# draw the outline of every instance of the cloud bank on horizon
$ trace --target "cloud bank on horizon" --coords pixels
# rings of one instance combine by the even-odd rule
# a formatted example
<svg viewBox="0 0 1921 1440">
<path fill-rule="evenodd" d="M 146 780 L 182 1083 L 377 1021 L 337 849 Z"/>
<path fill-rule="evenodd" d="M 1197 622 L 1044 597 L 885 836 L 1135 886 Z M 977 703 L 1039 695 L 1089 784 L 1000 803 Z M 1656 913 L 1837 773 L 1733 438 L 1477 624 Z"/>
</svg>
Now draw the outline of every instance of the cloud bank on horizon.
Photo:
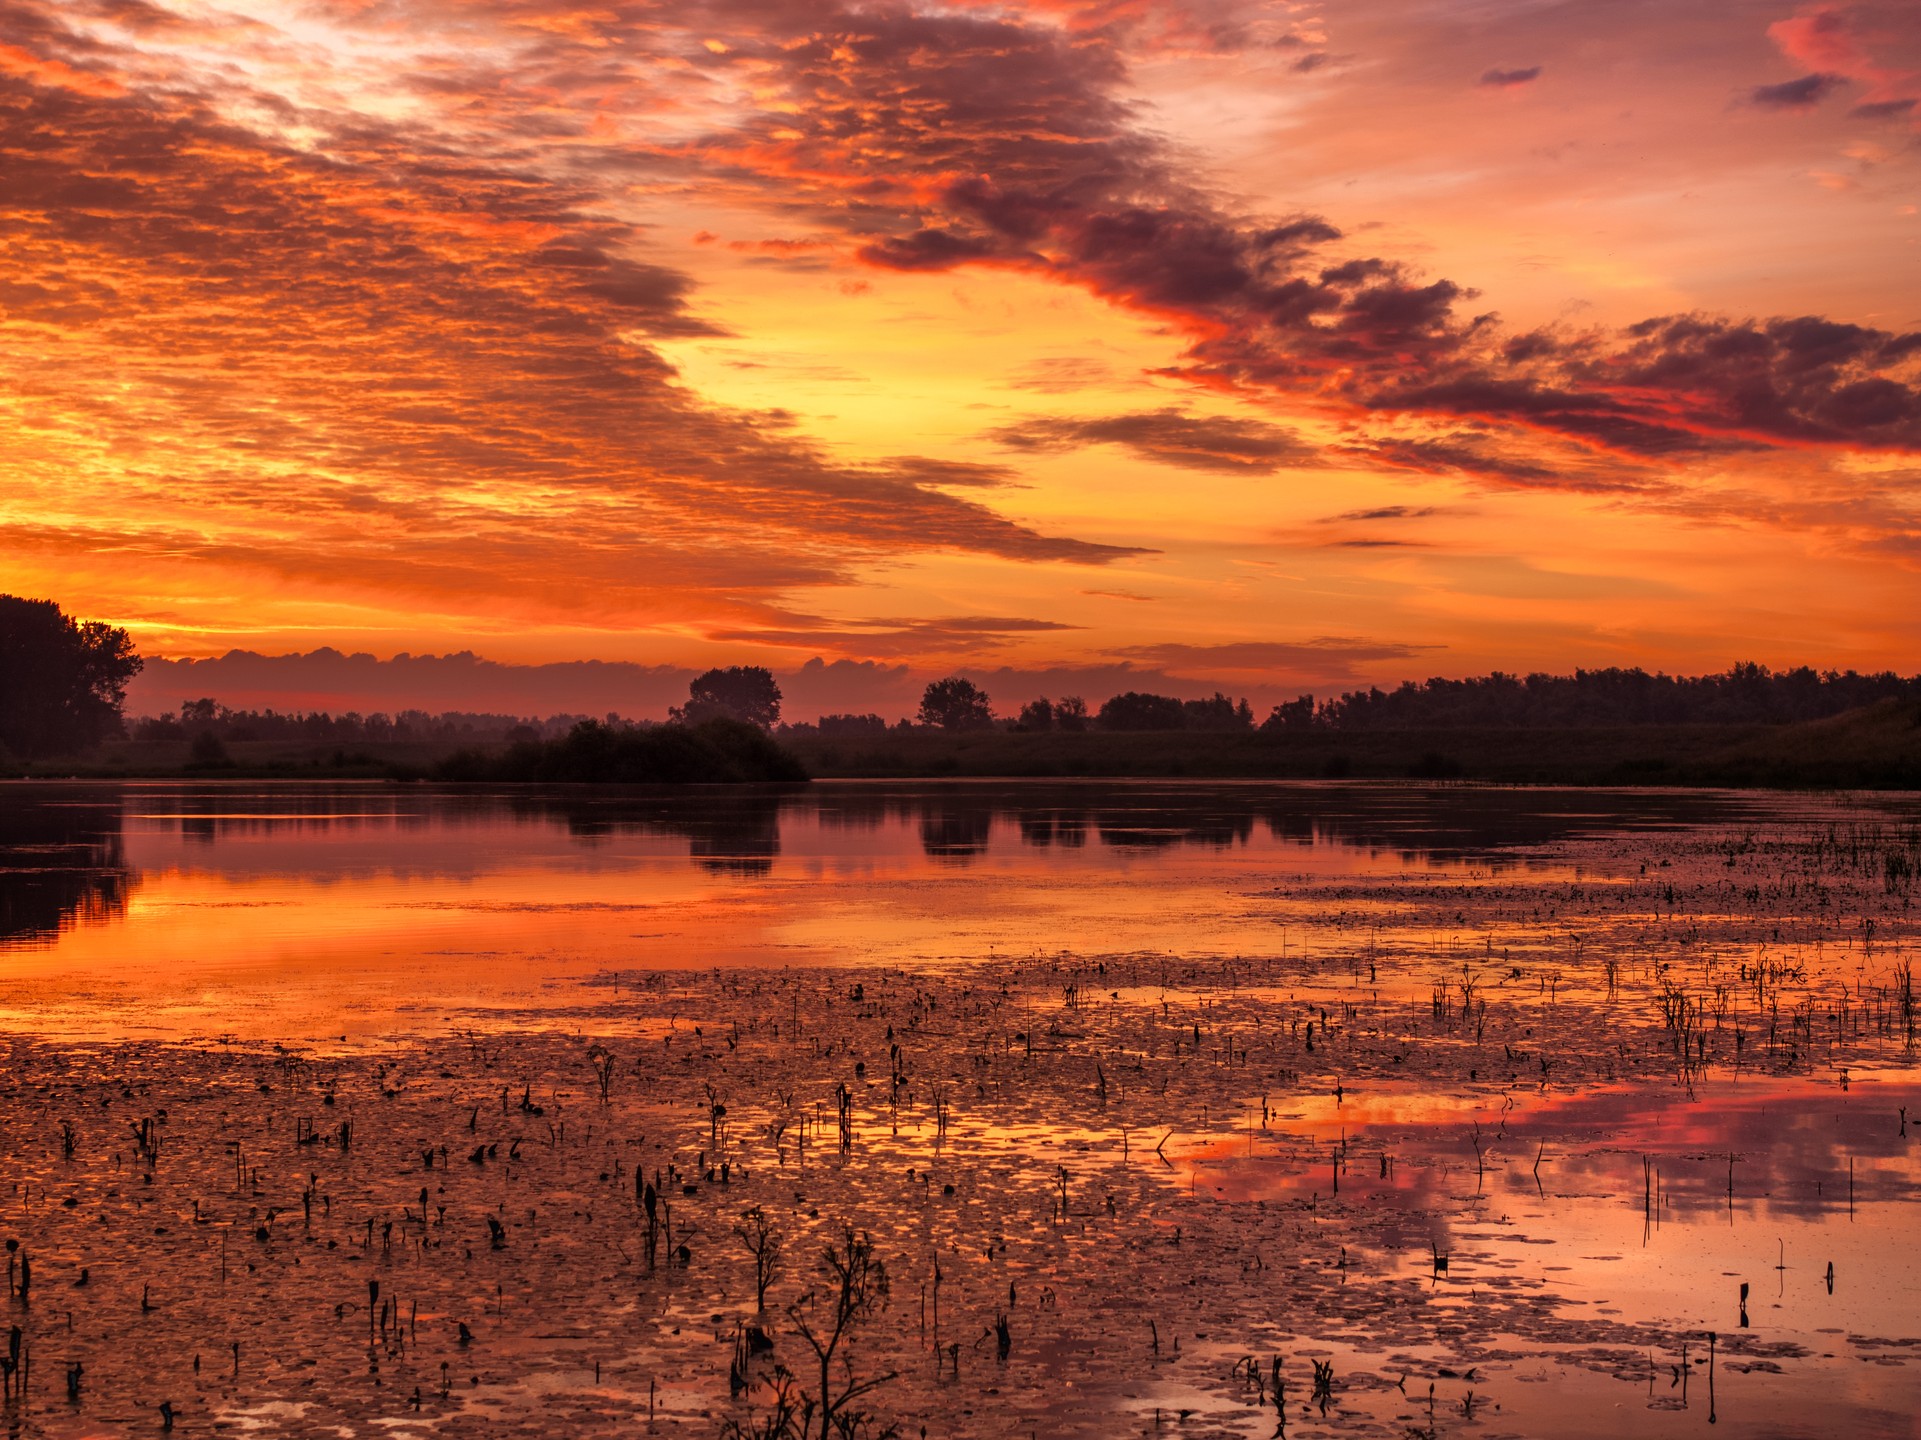
<svg viewBox="0 0 1921 1440">
<path fill-rule="evenodd" d="M 1740 657 L 1878 668 L 1912 659 L 1921 543 L 1921 294 L 1915 275 L 1921 38 L 1903 4 L 1661 6 L 1370 0 L 1337 9 L 1250 0 L 905 4 L 515 0 L 0 0 L 0 535 L 0 585 L 130 626 L 147 651 L 183 658 L 246 649 L 472 650 L 526 664 L 604 657 L 676 674 L 724 660 L 1074 675 L 1144 664 L 1260 689 L 1478 671 L 1621 663 L 1707 671 Z"/>
</svg>

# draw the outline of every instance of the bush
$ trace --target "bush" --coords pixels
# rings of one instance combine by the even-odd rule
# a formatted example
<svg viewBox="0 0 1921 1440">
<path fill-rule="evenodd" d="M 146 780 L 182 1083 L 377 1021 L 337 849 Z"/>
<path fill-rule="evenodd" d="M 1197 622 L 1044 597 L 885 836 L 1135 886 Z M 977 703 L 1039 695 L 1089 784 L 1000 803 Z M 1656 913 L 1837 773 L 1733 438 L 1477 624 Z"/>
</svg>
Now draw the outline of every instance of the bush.
<svg viewBox="0 0 1921 1440">
<path fill-rule="evenodd" d="M 797 758 L 757 726 L 743 721 L 715 718 L 696 725 L 669 725 L 620 730 L 595 721 L 581 721 L 567 735 L 551 741 L 523 741 L 496 755 L 464 750 L 436 766 L 435 777 L 443 780 L 618 784 L 744 783 L 804 781 L 809 777 Z"/>
<path fill-rule="evenodd" d="M 1186 714 L 1183 702 L 1177 698 L 1131 691 L 1111 697 L 1099 708 L 1098 721 L 1101 728 L 1112 731 L 1175 731 L 1185 728 Z"/>
<path fill-rule="evenodd" d="M 1044 696 L 1023 705 L 1013 729 L 1020 732 L 1048 732 L 1055 728 L 1056 714 L 1054 704 Z"/>
<path fill-rule="evenodd" d="M 226 769 L 234 767 L 234 762 L 222 740 L 212 730 L 204 730 L 195 735 L 190 745 L 187 769 L 194 770 Z"/>
</svg>

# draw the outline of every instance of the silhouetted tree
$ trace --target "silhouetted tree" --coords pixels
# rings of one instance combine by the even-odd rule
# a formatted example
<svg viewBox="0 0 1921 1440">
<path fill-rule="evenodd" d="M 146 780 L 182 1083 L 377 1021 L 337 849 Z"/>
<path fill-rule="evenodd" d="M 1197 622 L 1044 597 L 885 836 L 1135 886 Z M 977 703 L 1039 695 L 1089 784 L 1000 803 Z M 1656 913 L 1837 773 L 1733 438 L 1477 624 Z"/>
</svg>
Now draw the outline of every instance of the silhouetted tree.
<svg viewBox="0 0 1921 1440">
<path fill-rule="evenodd" d="M 732 666 L 711 669 L 690 682 L 688 703 L 671 711 L 672 718 L 682 723 L 695 724 L 714 718 L 730 718 L 768 729 L 780 721 L 782 693 L 770 671 L 760 666 Z"/>
<path fill-rule="evenodd" d="M 462 750 L 438 763 L 435 777 L 452 781 L 530 781 L 546 783 L 647 784 L 773 782 L 802 781 L 808 777 L 797 759 L 757 726 L 727 718 L 714 718 L 694 726 L 670 725 L 616 730 L 594 720 L 581 720 L 563 737 L 512 745 L 501 755 Z"/>
<path fill-rule="evenodd" d="M 1184 729 L 1186 715 L 1183 703 L 1177 698 L 1130 691 L 1112 697 L 1102 705 L 1097 719 L 1103 729 L 1118 731 L 1167 731 Z"/>
<path fill-rule="evenodd" d="M 25 758 L 79 752 L 122 732 L 122 710 L 127 682 L 143 667 L 126 631 L 100 622 L 78 622 L 66 616 L 56 602 L 0 595 L 0 745 Z"/>
<path fill-rule="evenodd" d="M 1050 700 L 1044 696 L 1023 705 L 1014 729 L 1024 732 L 1050 732 L 1055 726 L 1055 708 Z"/>
<path fill-rule="evenodd" d="M 814 1353 L 819 1368 L 819 1440 L 832 1440 L 837 1427 L 844 1436 L 857 1433 L 864 1418 L 848 1409 L 854 1401 L 896 1377 L 892 1372 L 856 1381 L 851 1362 L 840 1349 L 854 1330 L 886 1309 L 891 1291 L 886 1264 L 876 1257 L 869 1235 L 845 1225 L 841 1238 L 822 1251 L 820 1280 L 786 1311 L 793 1329 Z M 842 1374 L 837 1380 L 834 1362 L 839 1355 Z"/>
<path fill-rule="evenodd" d="M 1253 729 L 1253 716 L 1251 707 L 1244 697 L 1238 704 L 1218 691 L 1211 698 L 1202 700 L 1189 700 L 1182 702 L 1183 727 L 1190 730 L 1214 732 L 1243 731 Z"/>
<path fill-rule="evenodd" d="M 1293 701 L 1275 705 L 1261 727 L 1263 732 L 1292 734 L 1309 732 L 1316 728 L 1316 719 L 1314 697 L 1310 694 L 1304 694 Z"/>
<path fill-rule="evenodd" d="M 887 723 L 880 715 L 871 713 L 861 714 L 844 713 L 819 716 L 817 731 L 824 736 L 884 736 L 887 729 Z"/>
<path fill-rule="evenodd" d="M 1068 696 L 1055 703 L 1054 710 L 1054 722 L 1057 729 L 1066 732 L 1078 733 L 1086 730 L 1088 725 L 1088 711 L 1084 699 L 1079 696 Z"/>
<path fill-rule="evenodd" d="M 1823 718 L 1888 699 L 1921 700 L 1921 677 L 1903 677 L 1894 673 L 1818 672 L 1806 667 L 1776 672 L 1750 661 L 1713 676 L 1677 677 L 1635 669 L 1577 670 L 1570 676 L 1535 673 L 1524 677 L 1500 672 L 1459 679 L 1435 677 L 1419 683 L 1408 681 L 1388 692 L 1378 688 L 1346 693 L 1322 703 L 1316 712 L 1316 728 L 1344 732 L 1473 727 L 1504 728 L 1553 728 L 1663 724 L 1787 724 Z"/>
<path fill-rule="evenodd" d="M 988 695 L 965 678 L 949 677 L 931 683 L 926 687 L 919 709 L 919 718 L 922 724 L 936 725 L 949 730 L 967 730 L 987 728 L 993 724 Z"/>
</svg>

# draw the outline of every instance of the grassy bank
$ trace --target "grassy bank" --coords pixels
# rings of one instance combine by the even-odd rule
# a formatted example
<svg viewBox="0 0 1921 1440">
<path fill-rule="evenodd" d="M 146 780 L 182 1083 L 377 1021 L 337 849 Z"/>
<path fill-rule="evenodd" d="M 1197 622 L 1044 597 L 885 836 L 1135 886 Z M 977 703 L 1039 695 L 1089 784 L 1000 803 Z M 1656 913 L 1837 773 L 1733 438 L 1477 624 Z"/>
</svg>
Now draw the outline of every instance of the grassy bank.
<svg viewBox="0 0 1921 1440">
<path fill-rule="evenodd" d="M 1921 707 L 1888 702 L 1829 720 L 1794 726 L 1672 726 L 1545 730 L 1473 729 L 1294 735 L 1171 732 L 1050 734 L 899 732 L 855 740 L 799 736 L 788 743 L 817 778 L 949 776 L 986 777 L 1404 778 L 1467 779 L 1506 783 L 1921 788 Z"/>
<path fill-rule="evenodd" d="M 852 739 L 803 734 L 782 737 L 782 743 L 815 778 L 1104 777 L 1463 779 L 1527 784 L 1692 785 L 1921 789 L 1921 706 L 1891 700 L 1830 719 L 1791 726 L 1654 726 L 1541 730 L 1461 729 L 1306 734 L 1155 732 L 1014 733 L 998 730 L 953 734 L 936 730 L 895 731 Z M 29 775 L 103 778 L 372 779 L 451 777 L 452 747 L 421 742 L 364 743 L 350 747 L 282 742 L 231 742 L 225 766 L 194 765 L 188 743 L 122 741 L 80 759 L 21 767 Z M 469 765 L 466 778 L 538 778 L 509 766 Z"/>
</svg>

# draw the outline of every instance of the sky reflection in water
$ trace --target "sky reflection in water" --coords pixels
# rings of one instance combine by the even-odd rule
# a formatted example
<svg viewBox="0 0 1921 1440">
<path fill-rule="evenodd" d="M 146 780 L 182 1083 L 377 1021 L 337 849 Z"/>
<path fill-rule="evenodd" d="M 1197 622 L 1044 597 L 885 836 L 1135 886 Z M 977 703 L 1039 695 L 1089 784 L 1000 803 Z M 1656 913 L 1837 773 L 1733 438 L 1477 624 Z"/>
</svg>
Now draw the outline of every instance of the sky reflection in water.
<svg viewBox="0 0 1921 1440">
<path fill-rule="evenodd" d="M 920 961 L 1070 951 L 1273 953 L 1289 943 L 1275 903 L 1248 898 L 1301 877 L 1439 873 L 1517 864 L 1558 875 L 1545 850 L 1577 833 L 1714 822 L 1747 807 L 1736 797 L 1347 786 L 1194 784 L 862 785 L 615 795 L 582 790 L 461 791 L 418 786 L 197 784 L 17 785 L 0 792 L 0 1011 L 40 1028 L 300 1034 L 418 1024 L 425 1015 L 539 1003 L 553 981 L 627 967 Z"/>
</svg>

